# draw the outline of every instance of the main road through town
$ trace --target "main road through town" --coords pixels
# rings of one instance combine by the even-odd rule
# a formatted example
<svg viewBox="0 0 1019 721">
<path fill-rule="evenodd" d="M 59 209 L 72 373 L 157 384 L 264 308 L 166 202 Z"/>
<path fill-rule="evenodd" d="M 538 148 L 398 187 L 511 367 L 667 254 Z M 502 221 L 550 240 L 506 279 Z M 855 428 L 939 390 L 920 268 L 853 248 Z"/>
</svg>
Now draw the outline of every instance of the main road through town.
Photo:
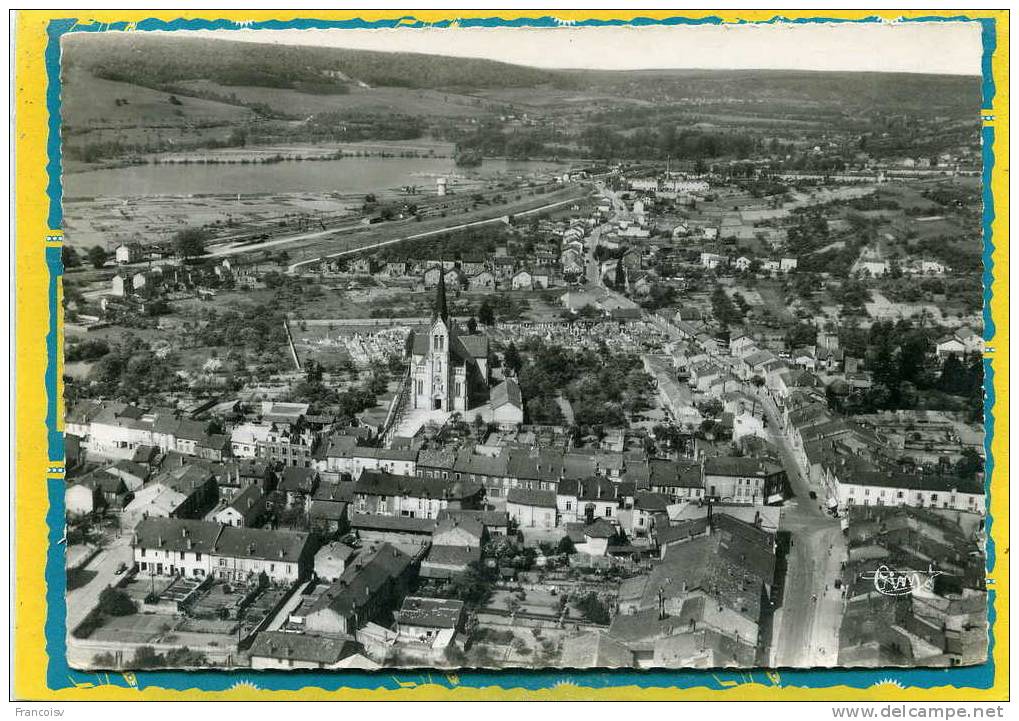
<svg viewBox="0 0 1019 721">
<path fill-rule="evenodd" d="M 839 522 L 827 514 L 820 500 L 810 499 L 811 486 L 808 479 L 803 476 L 783 427 L 777 406 L 766 390 L 750 388 L 750 392 L 761 398 L 774 445 L 779 449 L 782 464 L 789 478 L 793 496 L 782 509 L 781 530 L 789 532 L 793 543 L 789 551 L 782 604 L 776 612 L 773 627 L 770 664 L 773 668 L 837 665 L 838 633 L 842 612 L 841 591 L 833 585 L 841 570 L 841 561 L 845 559 L 845 545 Z M 592 231 L 588 249 L 588 266 L 589 284 L 595 287 L 602 285 L 600 267 L 593 254 L 603 225 Z M 613 205 L 611 222 L 626 216 L 626 207 L 619 195 L 598 182 L 597 188 Z M 676 333 L 666 325 L 658 322 L 672 336 Z"/>
<path fill-rule="evenodd" d="M 792 545 L 789 550 L 782 604 L 776 612 L 771 652 L 771 667 L 833 666 L 837 664 L 838 632 L 842 611 L 841 591 L 835 588 L 835 580 L 839 577 L 841 561 L 845 559 L 845 546 L 839 522 L 823 510 L 823 501 L 810 499 L 810 492 L 820 490 L 812 487 L 801 471 L 787 437 L 783 431 L 777 406 L 762 388 L 759 392 L 768 421 L 769 430 L 789 479 L 793 496 L 782 509 L 781 529 L 790 533 Z"/>
</svg>

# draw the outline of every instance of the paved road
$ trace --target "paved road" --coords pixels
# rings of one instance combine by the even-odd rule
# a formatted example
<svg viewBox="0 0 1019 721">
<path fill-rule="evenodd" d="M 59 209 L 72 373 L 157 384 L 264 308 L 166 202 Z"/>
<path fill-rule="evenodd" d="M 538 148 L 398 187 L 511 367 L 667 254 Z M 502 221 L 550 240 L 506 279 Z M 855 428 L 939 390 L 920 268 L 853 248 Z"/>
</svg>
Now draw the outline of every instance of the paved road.
<svg viewBox="0 0 1019 721">
<path fill-rule="evenodd" d="M 334 227 L 329 229 L 292 235 L 256 243 L 235 243 L 219 246 L 211 246 L 204 257 L 222 257 L 254 252 L 292 243 L 365 228 L 361 222 L 347 225 Z"/>
<path fill-rule="evenodd" d="M 99 596 L 106 587 L 115 583 L 120 577 L 114 573 L 121 563 L 131 565 L 133 557 L 130 542 L 131 535 L 123 532 L 120 537 L 115 539 L 86 566 L 87 570 L 98 572 L 89 583 L 66 594 L 67 612 L 67 633 L 73 630 L 98 603 Z"/>
<path fill-rule="evenodd" d="M 839 574 L 841 561 L 845 558 L 844 540 L 838 521 L 830 517 L 809 494 L 812 489 L 801 471 L 786 437 L 782 431 L 777 407 L 765 390 L 759 393 L 767 417 L 772 440 L 778 449 L 795 497 L 784 506 L 781 519 L 781 529 L 790 533 L 792 540 L 788 561 L 782 607 L 776 612 L 771 659 L 771 666 L 831 666 L 837 663 L 837 636 L 841 613 L 841 592 L 834 589 L 834 581 Z"/>
</svg>

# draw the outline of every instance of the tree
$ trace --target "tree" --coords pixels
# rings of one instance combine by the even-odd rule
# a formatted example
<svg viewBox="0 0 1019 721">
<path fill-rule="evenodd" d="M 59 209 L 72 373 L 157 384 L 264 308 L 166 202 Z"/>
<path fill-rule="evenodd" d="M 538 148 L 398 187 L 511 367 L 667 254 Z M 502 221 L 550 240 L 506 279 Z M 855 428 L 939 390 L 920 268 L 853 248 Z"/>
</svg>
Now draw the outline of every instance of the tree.
<svg viewBox="0 0 1019 721">
<path fill-rule="evenodd" d="M 606 605 L 595 592 L 591 591 L 586 594 L 576 605 L 588 620 L 594 623 L 604 625 L 608 625 L 611 619 L 608 607 Z"/>
<path fill-rule="evenodd" d="M 568 535 L 562 537 L 557 546 L 557 552 L 563 554 L 571 554 L 575 552 L 575 547 L 573 542 Z"/>
<path fill-rule="evenodd" d="M 466 325 L 467 329 L 470 334 L 475 334 L 478 328 L 478 324 L 473 316 L 468 319 Z"/>
<path fill-rule="evenodd" d="M 522 367 L 522 359 L 516 346 L 512 341 L 504 353 L 504 366 L 515 375 L 518 375 Z"/>
<path fill-rule="evenodd" d="M 82 261 L 79 253 L 75 248 L 64 245 L 61 250 L 61 255 L 62 263 L 65 269 L 79 267 Z"/>
<path fill-rule="evenodd" d="M 164 665 L 165 660 L 163 656 L 156 653 L 154 648 L 150 646 L 138 646 L 135 651 L 134 657 L 131 663 L 130 667 L 143 669 L 150 668 L 158 668 Z"/>
<path fill-rule="evenodd" d="M 174 244 L 177 251 L 182 257 L 186 259 L 199 256 L 204 253 L 205 232 L 198 228 L 187 228 L 177 233 L 174 240 Z"/>
<path fill-rule="evenodd" d="M 983 460 L 979 453 L 973 448 L 968 447 L 963 450 L 961 459 L 956 463 L 956 473 L 962 478 L 967 479 L 971 479 L 975 478 L 977 474 L 983 472 Z"/>
<path fill-rule="evenodd" d="M 168 668 L 174 668 L 189 669 L 197 667 L 206 666 L 209 664 L 207 657 L 203 654 L 199 652 L 190 650 L 187 646 L 178 648 L 174 648 L 168 651 L 165 656 L 164 666 Z"/>
<path fill-rule="evenodd" d="M 305 364 L 306 378 L 307 382 L 311 384 L 317 384 L 322 382 L 324 371 L 322 364 L 312 359 Z"/>
<path fill-rule="evenodd" d="M 91 263 L 94 268 L 99 269 L 104 266 L 108 257 L 108 254 L 106 250 L 100 246 L 96 245 L 89 250 L 87 254 L 88 261 Z"/>
<path fill-rule="evenodd" d="M 127 593 L 121 590 L 108 587 L 100 593 L 98 608 L 104 613 L 111 616 L 125 616 L 137 613 L 137 606 Z"/>
<path fill-rule="evenodd" d="M 477 315 L 479 322 L 487 326 L 492 326 L 495 322 L 494 310 L 489 300 L 486 298 L 479 307 Z"/>
</svg>

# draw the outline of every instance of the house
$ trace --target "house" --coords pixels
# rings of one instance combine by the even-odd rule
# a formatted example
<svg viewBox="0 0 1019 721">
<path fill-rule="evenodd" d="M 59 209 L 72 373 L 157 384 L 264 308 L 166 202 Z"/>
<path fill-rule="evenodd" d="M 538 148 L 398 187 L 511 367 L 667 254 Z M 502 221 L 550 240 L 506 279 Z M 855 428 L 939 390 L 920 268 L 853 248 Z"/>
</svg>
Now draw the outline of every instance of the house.
<svg viewBox="0 0 1019 721">
<path fill-rule="evenodd" d="M 470 277 L 475 276 L 487 269 L 486 261 L 482 259 L 465 260 L 467 259 L 460 261 L 459 266 L 465 276 Z"/>
<path fill-rule="evenodd" d="M 624 645 L 614 639 L 604 630 L 584 630 L 576 635 L 569 636 L 563 640 L 561 662 L 562 668 L 632 668 L 634 664 L 634 653 Z"/>
<path fill-rule="evenodd" d="M 485 532 L 485 526 L 477 517 L 461 515 L 450 515 L 446 513 L 444 517 L 437 522 L 432 534 L 432 546 L 481 547 Z"/>
<path fill-rule="evenodd" d="M 660 619 L 679 619 L 681 628 L 688 632 L 710 630 L 752 650 L 757 646 L 763 601 L 770 595 L 775 569 L 775 535 L 724 514 L 715 514 L 703 532 L 691 534 L 689 539 L 670 546 L 662 559 L 654 564 L 649 573 L 623 581 L 619 593 L 619 617 L 645 613 L 650 621 L 654 613 Z M 672 629 L 662 637 L 674 637 L 677 629 Z M 733 663 L 731 655 L 723 664 Z"/>
<path fill-rule="evenodd" d="M 458 600 L 429 598 L 412 596 L 405 598 L 396 616 L 398 641 L 420 643 L 435 649 L 443 649 L 450 645 L 458 632 L 462 630 L 465 619 L 464 603 Z"/>
<path fill-rule="evenodd" d="M 312 570 L 314 548 L 307 533 L 235 527 L 212 522 L 184 519 L 150 517 L 141 521 L 135 529 L 132 540 L 135 561 L 141 575 L 182 576 L 201 578 L 210 575 L 229 581 L 246 581 L 264 573 L 271 582 L 288 585 L 308 576 Z"/>
<path fill-rule="evenodd" d="M 983 485 L 979 479 L 965 479 L 952 475 L 944 475 L 936 473 L 906 473 L 897 469 L 881 469 L 867 470 L 848 464 L 833 463 L 826 471 L 829 477 L 825 484 L 833 489 L 834 499 L 842 511 L 854 506 L 909 506 L 919 508 L 945 509 L 983 515 L 987 511 Z"/>
<path fill-rule="evenodd" d="M 437 287 L 439 283 L 439 279 L 443 277 L 443 271 L 441 266 L 436 265 L 428 268 L 423 274 L 423 283 L 425 288 L 432 288 Z"/>
<path fill-rule="evenodd" d="M 431 545 L 427 557 L 421 562 L 421 577 L 440 579 L 447 579 L 467 572 L 471 564 L 477 564 L 481 559 L 481 548 L 485 528 L 479 520 L 469 517 L 447 517 L 436 524 L 432 534 Z"/>
<path fill-rule="evenodd" d="M 534 490 L 519 488 L 511 488 L 507 496 L 506 511 L 515 522 L 522 528 L 530 528 L 551 529 L 557 526 L 557 497 L 555 491 Z"/>
<path fill-rule="evenodd" d="M 728 257 L 714 253 L 706 252 L 702 252 L 700 256 L 700 261 L 702 266 L 707 269 L 715 269 L 728 264 Z"/>
<path fill-rule="evenodd" d="M 523 268 L 511 276 L 511 288 L 514 290 L 532 290 L 534 282 L 532 274 Z"/>
<path fill-rule="evenodd" d="M 617 523 L 617 517 L 620 504 L 619 485 L 608 478 L 596 476 L 581 480 L 564 479 L 559 482 L 556 494 L 556 503 L 561 519 L 565 522 L 580 522 L 591 524 L 598 519 L 610 520 L 613 524 Z"/>
<path fill-rule="evenodd" d="M 944 336 L 937 341 L 936 352 L 941 359 L 951 355 L 959 356 L 972 353 L 983 353 L 984 344 L 983 337 L 964 326 L 949 335 Z"/>
<path fill-rule="evenodd" d="M 390 261 L 385 264 L 384 273 L 391 278 L 405 277 L 408 273 L 408 263 L 404 261 Z"/>
<path fill-rule="evenodd" d="M 365 257 L 360 257 L 356 259 L 351 263 L 350 268 L 352 273 L 360 275 L 370 275 L 374 273 L 376 267 L 374 259 L 369 256 Z"/>
<path fill-rule="evenodd" d="M 729 340 L 729 349 L 730 355 L 741 359 L 746 357 L 758 350 L 755 340 L 747 335 L 741 334 L 736 334 Z"/>
<path fill-rule="evenodd" d="M 346 531 L 349 520 L 348 511 L 349 505 L 353 498 L 354 482 L 340 482 L 338 483 L 320 483 L 312 496 L 309 512 L 309 521 L 312 529 L 329 536 Z"/>
<path fill-rule="evenodd" d="M 725 502 L 761 505 L 772 502 L 773 497 L 782 493 L 786 482 L 785 472 L 780 464 L 766 459 L 730 456 L 720 456 L 704 459 L 704 482 L 706 495 Z"/>
<path fill-rule="evenodd" d="M 410 548 L 429 545 L 437 522 L 433 519 L 365 513 L 355 513 L 350 516 L 350 529 L 365 543 L 389 543 L 405 548 Z"/>
<path fill-rule="evenodd" d="M 197 464 L 184 464 L 181 458 L 181 465 L 163 470 L 144 486 L 136 491 L 132 500 L 124 508 L 123 524 L 129 526 L 147 516 L 170 518 L 199 518 L 213 507 L 218 499 L 218 488 L 214 475 L 209 469 Z"/>
<path fill-rule="evenodd" d="M 443 279 L 445 286 L 454 290 L 455 291 L 460 290 L 466 286 L 465 277 L 460 269 L 454 267 L 445 271 L 443 275 Z"/>
<path fill-rule="evenodd" d="M 700 501 L 704 496 L 704 486 L 703 469 L 700 463 L 686 460 L 674 461 L 662 459 L 651 459 L 648 463 L 649 468 L 648 489 L 654 493 L 660 494 L 674 502 L 683 501 Z"/>
<path fill-rule="evenodd" d="M 606 556 L 609 547 L 618 535 L 618 527 L 603 518 L 599 518 L 592 523 L 585 525 L 582 530 L 583 542 L 575 545 L 575 551 L 592 556 Z"/>
<path fill-rule="evenodd" d="M 309 498 L 312 497 L 319 485 L 320 477 L 316 469 L 291 466 L 285 468 L 277 490 L 286 496 L 286 508 L 292 508 L 296 506 L 307 508 Z"/>
<path fill-rule="evenodd" d="M 213 518 L 216 522 L 226 525 L 244 527 L 256 527 L 260 525 L 267 511 L 267 502 L 262 488 L 256 485 L 252 485 L 239 492 L 228 505 L 214 514 Z"/>
<path fill-rule="evenodd" d="M 482 510 L 461 510 L 447 509 L 440 512 L 438 519 L 440 523 L 446 519 L 461 520 L 470 519 L 475 520 L 481 524 L 485 535 L 489 537 L 507 536 L 509 527 L 509 515 L 504 511 Z"/>
<path fill-rule="evenodd" d="M 486 270 L 482 270 L 468 277 L 467 283 L 470 290 L 476 290 L 491 289 L 495 287 L 496 281 L 494 274 L 490 271 Z"/>
<path fill-rule="evenodd" d="M 492 421 L 502 428 L 511 429 L 523 423 L 524 419 L 522 396 L 519 385 L 514 379 L 510 378 L 493 387 L 490 394 L 490 402 L 492 410 Z"/>
<path fill-rule="evenodd" d="M 341 542 L 336 541 L 326 544 L 319 549 L 314 556 L 313 567 L 316 577 L 321 580 L 332 583 L 343 574 L 353 557 L 357 554 L 357 550 Z"/>
<path fill-rule="evenodd" d="M 118 264 L 126 264 L 139 262 L 143 257 L 143 253 L 141 245 L 137 243 L 123 243 L 118 245 L 115 251 L 115 259 Z"/>
<path fill-rule="evenodd" d="M 334 670 L 343 669 L 374 670 L 381 668 L 379 664 L 368 658 L 359 645 L 349 638 L 340 636 L 328 636 L 280 631 L 263 631 L 257 635 L 249 651 L 251 668 L 255 670 L 279 670 L 312 669 Z"/>
<path fill-rule="evenodd" d="M 311 633 L 338 634 L 351 634 L 367 623 L 382 619 L 401 603 L 413 579 L 414 567 L 411 557 L 389 544 L 383 543 L 374 551 L 362 552 L 314 603 L 302 619 L 305 630 Z"/>
<path fill-rule="evenodd" d="M 440 479 L 433 479 L 414 476 L 400 476 L 378 471 L 364 471 L 354 484 L 353 514 L 376 514 L 414 518 L 435 519 L 440 511 L 446 508 L 478 508 L 485 491 L 479 483 L 468 481 L 455 481 L 451 483 Z"/>
<path fill-rule="evenodd" d="M 478 564 L 481 560 L 482 554 L 480 544 L 468 546 L 460 545 L 437 545 L 433 544 L 429 549 L 427 555 L 421 562 L 420 573 L 421 577 L 435 579 L 449 579 L 466 574 L 472 564 Z"/>
<path fill-rule="evenodd" d="M 258 447 L 260 443 L 267 443 L 272 430 L 271 424 L 265 423 L 242 423 L 232 427 L 230 438 L 232 456 L 239 458 L 256 458 L 258 454 Z"/>
<path fill-rule="evenodd" d="M 99 506 L 116 509 L 122 509 L 133 500 L 133 492 L 123 478 L 115 474 L 110 473 L 108 468 L 97 470 L 79 479 L 79 483 L 91 487 L 95 492 Z"/>
</svg>

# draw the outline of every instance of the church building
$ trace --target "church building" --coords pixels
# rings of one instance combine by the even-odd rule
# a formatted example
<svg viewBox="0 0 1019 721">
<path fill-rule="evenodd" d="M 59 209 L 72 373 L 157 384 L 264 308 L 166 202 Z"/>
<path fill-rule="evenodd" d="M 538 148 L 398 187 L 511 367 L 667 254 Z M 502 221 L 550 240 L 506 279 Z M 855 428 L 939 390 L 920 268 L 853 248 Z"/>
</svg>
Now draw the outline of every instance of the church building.
<svg viewBox="0 0 1019 721">
<path fill-rule="evenodd" d="M 458 329 L 455 321 L 448 316 L 445 282 L 440 274 L 432 320 L 429 328 L 411 332 L 407 341 L 407 351 L 410 361 L 411 407 L 415 409 L 439 410 L 448 412 L 465 411 L 488 400 L 489 379 L 488 338 L 482 334 L 469 334 Z"/>
</svg>

